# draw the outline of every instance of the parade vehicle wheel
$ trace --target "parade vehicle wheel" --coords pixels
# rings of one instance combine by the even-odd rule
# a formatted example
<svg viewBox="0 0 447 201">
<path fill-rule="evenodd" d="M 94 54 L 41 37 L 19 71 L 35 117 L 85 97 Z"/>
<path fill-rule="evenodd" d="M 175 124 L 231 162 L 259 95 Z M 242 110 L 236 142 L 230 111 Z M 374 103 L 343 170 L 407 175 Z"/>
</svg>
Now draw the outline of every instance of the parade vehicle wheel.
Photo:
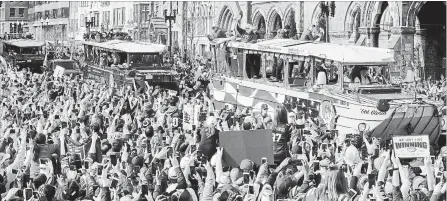
<svg viewBox="0 0 447 201">
<path fill-rule="evenodd" d="M 386 112 L 390 109 L 390 105 L 388 100 L 382 100 L 384 99 L 380 100 L 379 100 L 376 107 L 380 112 Z"/>
</svg>

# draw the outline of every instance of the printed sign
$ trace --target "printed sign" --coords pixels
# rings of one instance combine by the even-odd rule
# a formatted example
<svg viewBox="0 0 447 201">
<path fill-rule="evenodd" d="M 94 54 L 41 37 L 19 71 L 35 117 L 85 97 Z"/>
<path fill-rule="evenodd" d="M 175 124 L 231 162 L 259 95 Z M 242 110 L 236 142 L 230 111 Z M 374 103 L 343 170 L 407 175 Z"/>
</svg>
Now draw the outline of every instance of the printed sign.
<svg viewBox="0 0 447 201">
<path fill-rule="evenodd" d="M 223 147 L 223 161 L 226 166 L 238 167 L 243 159 L 250 159 L 256 164 L 260 164 L 263 157 L 267 158 L 268 164 L 274 164 L 273 151 L 272 130 L 249 130 L 247 131 L 225 131 L 219 133 L 219 142 L 221 147 Z"/>
<path fill-rule="evenodd" d="M 195 124 L 197 127 L 200 123 L 200 119 L 201 107 L 203 106 L 199 105 L 194 105 L 193 116 L 192 115 L 193 120 L 192 122 L 194 126 Z"/>
<path fill-rule="evenodd" d="M 430 157 L 430 149 L 429 136 L 427 135 L 421 135 L 417 136 L 399 136 L 393 137 L 393 145 L 394 151 L 397 157 L 402 158 L 411 158 Z"/>
<path fill-rule="evenodd" d="M 54 71 L 54 72 L 53 76 L 57 78 L 58 77 L 63 77 L 65 69 L 65 68 L 62 67 L 57 65 Z"/>
<path fill-rule="evenodd" d="M 183 111 L 183 129 L 186 130 L 192 130 L 193 120 L 194 113 L 193 112 L 193 106 L 188 104 L 189 105 L 185 105 Z"/>
</svg>

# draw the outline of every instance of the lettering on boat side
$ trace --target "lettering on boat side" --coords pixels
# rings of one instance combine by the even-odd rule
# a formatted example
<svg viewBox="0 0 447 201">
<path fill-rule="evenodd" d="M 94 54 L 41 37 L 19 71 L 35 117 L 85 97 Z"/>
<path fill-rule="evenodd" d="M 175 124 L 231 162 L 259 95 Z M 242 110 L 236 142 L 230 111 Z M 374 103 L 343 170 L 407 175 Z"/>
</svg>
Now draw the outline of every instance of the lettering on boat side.
<svg viewBox="0 0 447 201">
<path fill-rule="evenodd" d="M 375 110 L 369 111 L 371 110 L 363 109 L 359 109 L 361 110 L 361 114 L 372 115 L 378 116 L 382 115 L 386 115 L 387 114 L 386 112 L 382 112 Z"/>
</svg>

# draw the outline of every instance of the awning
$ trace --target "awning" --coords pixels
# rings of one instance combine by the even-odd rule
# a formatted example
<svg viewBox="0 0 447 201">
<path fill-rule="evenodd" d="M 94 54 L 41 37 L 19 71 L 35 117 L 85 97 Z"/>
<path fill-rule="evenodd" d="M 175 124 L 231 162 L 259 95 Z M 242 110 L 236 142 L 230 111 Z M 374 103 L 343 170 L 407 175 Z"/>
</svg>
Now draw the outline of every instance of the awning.
<svg viewBox="0 0 447 201">
<path fill-rule="evenodd" d="M 412 105 L 406 106 L 404 105 L 397 108 L 390 117 L 386 119 L 380 124 L 371 131 L 371 137 L 381 138 L 383 140 L 390 139 L 392 133 L 395 136 L 408 135 L 408 130 L 412 131 L 411 135 L 429 135 L 431 145 L 436 143 L 441 131 L 441 117 L 434 114 L 438 114 L 437 107 L 433 105 Z"/>
<path fill-rule="evenodd" d="M 40 47 L 45 45 L 46 44 L 42 41 L 33 40 L 21 39 L 16 39 L 14 40 L 10 40 L 3 42 L 5 43 L 14 46 L 23 48 L 30 47 Z"/>
<path fill-rule="evenodd" d="M 84 44 L 90 45 L 101 48 L 129 53 L 159 53 L 163 52 L 166 48 L 166 46 L 161 44 L 155 44 L 140 42 L 133 41 L 115 40 L 110 40 L 112 41 L 103 42 L 101 43 L 89 41 L 84 42 Z"/>
<path fill-rule="evenodd" d="M 252 43 L 230 42 L 227 46 L 237 48 L 265 52 L 277 53 L 281 54 L 301 56 L 311 56 L 340 62 L 347 65 L 385 65 L 394 61 L 394 56 L 391 50 L 387 49 L 346 45 L 327 43 L 310 43 L 308 42 L 290 39 L 276 39 L 272 40 L 264 41 L 253 44 Z"/>
</svg>

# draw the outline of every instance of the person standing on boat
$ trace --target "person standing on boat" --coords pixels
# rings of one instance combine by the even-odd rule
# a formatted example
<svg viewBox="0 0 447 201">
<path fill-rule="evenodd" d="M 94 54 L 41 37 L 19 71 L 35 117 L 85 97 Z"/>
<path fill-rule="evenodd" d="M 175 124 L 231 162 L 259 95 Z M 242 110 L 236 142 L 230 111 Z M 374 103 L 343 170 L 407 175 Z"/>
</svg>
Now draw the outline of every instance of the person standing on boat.
<svg viewBox="0 0 447 201">
<path fill-rule="evenodd" d="M 261 107 L 261 113 L 259 117 L 258 115 L 256 129 L 271 129 L 272 127 L 272 123 L 273 121 L 271 116 L 267 113 L 268 111 L 268 106 L 267 104 L 263 104 Z"/>
<path fill-rule="evenodd" d="M 354 80 L 355 83 L 360 83 L 362 85 L 370 85 L 372 83 L 371 79 L 368 74 L 368 69 L 366 67 L 362 67 L 360 71 L 360 75 L 355 77 Z"/>
</svg>

